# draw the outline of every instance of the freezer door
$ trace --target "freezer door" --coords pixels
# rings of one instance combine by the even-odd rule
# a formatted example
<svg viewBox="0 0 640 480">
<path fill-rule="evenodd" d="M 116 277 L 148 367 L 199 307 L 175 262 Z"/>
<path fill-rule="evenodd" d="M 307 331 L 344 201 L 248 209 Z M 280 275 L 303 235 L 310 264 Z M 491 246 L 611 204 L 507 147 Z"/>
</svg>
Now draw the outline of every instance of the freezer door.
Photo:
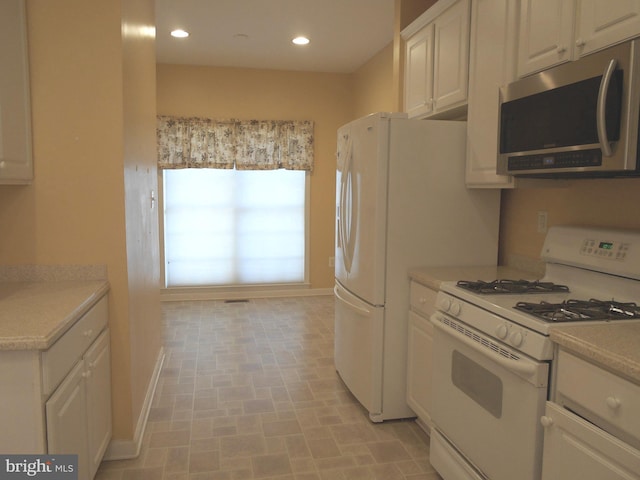
<svg viewBox="0 0 640 480">
<path fill-rule="evenodd" d="M 388 160 L 389 138 L 389 120 L 374 115 L 352 122 L 338 131 L 338 142 L 336 182 L 336 242 L 335 265 L 336 279 L 350 291 L 365 301 L 374 305 L 383 305 L 385 301 L 385 270 Z"/>
<path fill-rule="evenodd" d="M 369 411 L 371 419 L 375 421 L 382 411 L 383 340 L 384 307 L 375 307 L 361 301 L 336 283 L 335 290 L 335 363 L 336 369 L 348 388 L 364 407 Z"/>
</svg>

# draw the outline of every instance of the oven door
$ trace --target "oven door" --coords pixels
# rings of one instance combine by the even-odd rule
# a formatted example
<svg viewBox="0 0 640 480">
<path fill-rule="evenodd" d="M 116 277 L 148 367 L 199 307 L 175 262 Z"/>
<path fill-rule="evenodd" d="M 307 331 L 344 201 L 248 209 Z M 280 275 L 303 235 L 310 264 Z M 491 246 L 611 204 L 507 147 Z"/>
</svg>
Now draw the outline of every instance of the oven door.
<svg viewBox="0 0 640 480">
<path fill-rule="evenodd" d="M 543 412 L 547 396 L 548 364 L 531 359 L 439 311 L 430 318 L 434 326 L 432 416 L 436 429 L 454 445 L 452 449 L 438 448 L 432 462 L 437 471 L 439 465 L 450 465 L 455 461 L 463 464 L 465 458 L 486 477 L 492 480 L 536 480 L 540 478 L 543 434 L 539 419 Z M 437 458 L 448 451 L 450 458 Z M 439 472 L 448 480 L 447 472 Z"/>
</svg>

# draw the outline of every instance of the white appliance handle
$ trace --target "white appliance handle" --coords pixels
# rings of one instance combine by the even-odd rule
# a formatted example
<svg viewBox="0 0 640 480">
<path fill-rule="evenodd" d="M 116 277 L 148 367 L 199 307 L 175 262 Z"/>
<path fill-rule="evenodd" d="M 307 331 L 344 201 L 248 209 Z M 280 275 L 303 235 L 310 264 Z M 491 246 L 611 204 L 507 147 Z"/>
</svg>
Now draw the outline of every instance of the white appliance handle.
<svg viewBox="0 0 640 480">
<path fill-rule="evenodd" d="M 606 115 L 606 98 L 612 76 L 615 70 L 618 61 L 614 58 L 609 63 L 604 72 L 600 86 L 597 101 L 597 108 L 596 113 L 598 141 L 599 141 L 603 156 L 610 157 L 612 154 L 610 143 L 607 136 Z"/>
<path fill-rule="evenodd" d="M 511 371 L 524 376 L 529 377 L 533 376 L 537 370 L 537 366 L 533 364 L 524 363 L 504 357 L 490 349 L 486 348 L 454 329 L 446 326 L 436 319 L 439 317 L 435 314 L 431 319 L 431 323 L 442 332 L 453 337 L 458 341 L 493 361 L 503 367 Z"/>
<path fill-rule="evenodd" d="M 343 222 L 344 210 L 344 191 L 345 185 L 346 163 L 345 157 L 347 156 L 349 148 L 350 138 L 347 134 L 343 138 L 347 141 L 338 149 L 337 156 L 338 171 L 341 171 L 340 185 L 338 187 L 337 226 L 337 233 L 338 235 L 337 244 L 342 250 L 342 262 L 346 269 L 347 261 L 345 257 L 346 241 Z"/>
<path fill-rule="evenodd" d="M 354 185 L 352 172 L 353 148 L 353 144 L 350 136 L 347 141 L 345 156 L 345 161 L 341 178 L 340 205 L 340 220 L 339 225 L 343 246 L 343 257 L 346 270 L 350 273 L 353 260 L 354 248 L 354 238 L 353 231 L 357 218 L 357 208 L 353 200 L 358 196 L 354 190 Z M 349 200 L 348 204 L 349 209 L 344 208 L 347 204 L 347 200 Z M 347 227 L 347 220 L 350 225 Z M 348 194 L 350 198 L 347 199 Z"/>
<path fill-rule="evenodd" d="M 372 312 L 369 310 L 353 303 L 349 301 L 340 295 L 338 287 L 334 285 L 334 293 L 337 298 L 346 305 L 353 310 L 360 314 L 368 316 L 371 315 Z"/>
</svg>

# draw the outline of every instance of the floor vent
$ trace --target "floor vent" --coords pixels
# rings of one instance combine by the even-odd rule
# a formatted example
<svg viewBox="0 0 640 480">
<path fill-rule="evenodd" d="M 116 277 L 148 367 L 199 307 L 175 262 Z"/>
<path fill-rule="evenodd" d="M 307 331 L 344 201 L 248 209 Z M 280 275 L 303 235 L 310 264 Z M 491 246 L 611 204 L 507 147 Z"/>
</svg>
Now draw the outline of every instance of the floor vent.
<svg viewBox="0 0 640 480">
<path fill-rule="evenodd" d="M 247 303 L 250 301 L 247 299 L 227 299 L 229 300 L 225 300 L 224 303 Z"/>
</svg>

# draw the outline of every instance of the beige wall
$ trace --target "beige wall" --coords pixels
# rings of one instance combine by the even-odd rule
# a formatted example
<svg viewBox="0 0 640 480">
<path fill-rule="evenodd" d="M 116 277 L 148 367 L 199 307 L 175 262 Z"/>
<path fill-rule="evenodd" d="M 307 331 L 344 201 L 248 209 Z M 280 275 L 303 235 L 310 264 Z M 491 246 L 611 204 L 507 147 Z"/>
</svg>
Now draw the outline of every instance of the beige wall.
<svg viewBox="0 0 640 480">
<path fill-rule="evenodd" d="M 130 384 L 131 398 L 123 399 L 130 403 L 133 411 L 130 419 L 119 428 L 133 427 L 143 413 L 142 409 L 154 369 L 162 348 L 162 335 L 159 291 L 160 287 L 160 261 L 158 223 L 156 139 L 155 130 L 156 95 L 155 42 L 154 29 L 155 23 L 154 0 L 122 0 L 123 88 L 123 117 L 125 210 L 126 218 L 126 249 L 128 276 L 129 305 L 129 339 L 123 339 L 123 348 L 129 348 L 130 362 L 130 378 L 126 379 Z M 124 391 L 129 385 L 124 384 L 120 388 Z M 131 438 L 127 428 L 127 435 L 123 438 Z"/>
<path fill-rule="evenodd" d="M 153 40 L 128 27 L 122 35 L 124 5 L 124 26 L 154 25 L 153 0 L 105 0 L 98 2 L 79 0 L 28 0 L 27 5 L 31 84 L 33 146 L 35 178 L 31 186 L 0 187 L 0 264 L 106 264 L 111 287 L 109 302 L 112 343 L 114 438 L 131 438 L 141 407 L 141 392 L 149 383 L 150 370 L 157 356 L 160 343 L 160 321 L 157 294 L 157 270 L 152 249 L 156 215 L 147 209 L 147 192 L 157 177 L 153 168 L 155 144 L 155 100 L 153 92 L 155 57 Z"/>
<path fill-rule="evenodd" d="M 502 203 L 500 245 L 500 263 L 506 263 L 511 255 L 518 255 L 535 259 L 539 258 L 545 234 L 537 232 L 537 211 L 546 211 L 548 215 L 548 225 L 573 225 L 621 228 L 640 230 L 640 179 L 583 179 L 569 181 L 564 188 L 526 188 L 502 192 Z"/>
<path fill-rule="evenodd" d="M 387 111 L 397 111 L 394 105 L 393 90 L 393 73 L 392 69 L 393 59 L 393 42 L 384 48 L 353 73 L 353 91 L 354 113 L 355 118 L 361 117 L 374 112 Z"/>
<path fill-rule="evenodd" d="M 351 76 L 346 74 L 309 73 L 285 71 L 167 65 L 157 66 L 157 99 L 158 113 L 163 115 L 196 116 L 215 118 L 314 120 L 315 164 L 311 177 L 309 280 L 313 289 L 332 288 L 334 280 L 333 267 L 329 267 L 329 259 L 334 253 L 335 166 L 336 129 L 353 118 L 354 107 Z"/>
</svg>

